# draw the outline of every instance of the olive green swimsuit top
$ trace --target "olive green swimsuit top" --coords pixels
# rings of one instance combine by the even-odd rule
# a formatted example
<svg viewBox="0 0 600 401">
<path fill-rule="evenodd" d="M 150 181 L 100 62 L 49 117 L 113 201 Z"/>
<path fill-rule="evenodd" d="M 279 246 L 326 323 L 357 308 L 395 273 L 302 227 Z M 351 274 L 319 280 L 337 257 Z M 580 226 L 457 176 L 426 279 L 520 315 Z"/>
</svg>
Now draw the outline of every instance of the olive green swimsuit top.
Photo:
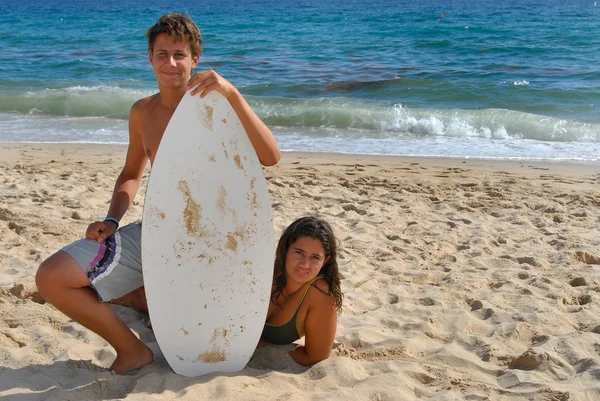
<svg viewBox="0 0 600 401">
<path fill-rule="evenodd" d="M 297 330 L 296 321 L 298 312 L 309 289 L 314 282 L 323 276 L 317 276 L 312 280 L 306 288 L 303 295 L 293 316 L 288 322 L 282 325 L 273 325 L 265 323 L 261 338 L 273 344 L 280 345 L 289 344 L 301 338 Z"/>
</svg>

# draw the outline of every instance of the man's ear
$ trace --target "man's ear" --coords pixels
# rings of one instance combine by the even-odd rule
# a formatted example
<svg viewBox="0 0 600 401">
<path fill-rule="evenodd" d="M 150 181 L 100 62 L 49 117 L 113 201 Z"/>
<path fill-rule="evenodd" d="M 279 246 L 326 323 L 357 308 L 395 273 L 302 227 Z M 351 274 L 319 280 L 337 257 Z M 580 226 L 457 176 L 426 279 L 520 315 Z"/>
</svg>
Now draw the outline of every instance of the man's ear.
<svg viewBox="0 0 600 401">
<path fill-rule="evenodd" d="M 196 55 L 198 56 L 193 57 L 192 62 L 193 62 L 193 66 L 192 70 L 198 65 L 200 57 L 200 55 Z"/>
</svg>

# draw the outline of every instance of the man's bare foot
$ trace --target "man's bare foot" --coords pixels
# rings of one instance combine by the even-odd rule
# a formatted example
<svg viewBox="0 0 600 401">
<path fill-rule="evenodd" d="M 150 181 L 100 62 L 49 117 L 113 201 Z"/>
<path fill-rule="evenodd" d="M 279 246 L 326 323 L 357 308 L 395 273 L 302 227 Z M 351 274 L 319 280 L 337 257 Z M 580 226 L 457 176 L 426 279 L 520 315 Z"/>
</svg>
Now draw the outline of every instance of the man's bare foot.
<svg viewBox="0 0 600 401">
<path fill-rule="evenodd" d="M 153 362 L 154 358 L 153 352 L 144 344 L 140 342 L 138 347 L 134 350 L 128 350 L 124 352 L 117 353 L 117 357 L 109 369 L 120 375 L 126 374 L 134 370 L 140 369 L 144 366 Z"/>
</svg>

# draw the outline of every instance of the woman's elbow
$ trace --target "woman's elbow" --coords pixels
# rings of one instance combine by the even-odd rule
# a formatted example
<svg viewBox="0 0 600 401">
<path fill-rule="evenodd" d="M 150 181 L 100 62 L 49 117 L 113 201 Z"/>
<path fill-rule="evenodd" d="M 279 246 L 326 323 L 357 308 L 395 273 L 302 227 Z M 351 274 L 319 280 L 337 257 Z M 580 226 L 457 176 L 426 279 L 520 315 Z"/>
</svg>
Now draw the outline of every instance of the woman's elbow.
<svg viewBox="0 0 600 401">
<path fill-rule="evenodd" d="M 314 352 L 306 352 L 305 348 L 301 348 L 293 351 L 292 356 L 294 360 L 301 365 L 306 366 L 311 366 L 324 360 L 328 359 L 330 355 L 330 351 L 318 352 L 312 351 Z M 305 355 L 298 355 L 301 357 L 295 357 L 294 354 L 296 352 L 301 352 Z"/>
<path fill-rule="evenodd" d="M 313 362 L 309 365 L 313 365 L 320 362 L 325 360 L 329 358 L 330 354 L 330 352 L 327 352 L 329 353 L 319 355 L 314 357 L 313 360 Z"/>
</svg>

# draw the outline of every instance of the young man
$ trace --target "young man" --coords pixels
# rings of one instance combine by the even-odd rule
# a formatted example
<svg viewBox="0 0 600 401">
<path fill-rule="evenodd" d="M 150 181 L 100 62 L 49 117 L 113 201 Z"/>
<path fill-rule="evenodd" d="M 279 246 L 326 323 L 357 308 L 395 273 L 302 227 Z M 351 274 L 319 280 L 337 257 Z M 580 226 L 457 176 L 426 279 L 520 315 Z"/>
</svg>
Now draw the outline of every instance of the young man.
<svg viewBox="0 0 600 401">
<path fill-rule="evenodd" d="M 135 307 L 141 310 L 147 310 L 143 287 L 140 248 L 141 224 L 130 224 L 117 231 L 118 223 L 129 207 L 137 192 L 147 160 L 152 164 L 166 126 L 186 91 L 198 84 L 192 95 L 206 96 L 210 91 L 218 91 L 228 99 L 241 121 L 262 164 L 268 166 L 276 164 L 280 157 L 280 152 L 272 132 L 260 119 L 233 85 L 213 71 L 202 71 L 191 75 L 201 55 L 202 41 L 199 29 L 187 15 L 172 13 L 163 16 L 147 31 L 149 59 L 157 79 L 159 93 L 137 101 L 131 109 L 129 120 L 129 144 L 123 169 L 117 179 L 106 220 L 91 223 L 86 232 L 86 238 L 67 246 L 50 257 L 41 264 L 36 275 L 36 282 L 42 296 L 69 317 L 105 338 L 116 350 L 117 356 L 110 369 L 121 375 L 153 362 L 153 354 L 112 311 L 106 301 Z"/>
</svg>

